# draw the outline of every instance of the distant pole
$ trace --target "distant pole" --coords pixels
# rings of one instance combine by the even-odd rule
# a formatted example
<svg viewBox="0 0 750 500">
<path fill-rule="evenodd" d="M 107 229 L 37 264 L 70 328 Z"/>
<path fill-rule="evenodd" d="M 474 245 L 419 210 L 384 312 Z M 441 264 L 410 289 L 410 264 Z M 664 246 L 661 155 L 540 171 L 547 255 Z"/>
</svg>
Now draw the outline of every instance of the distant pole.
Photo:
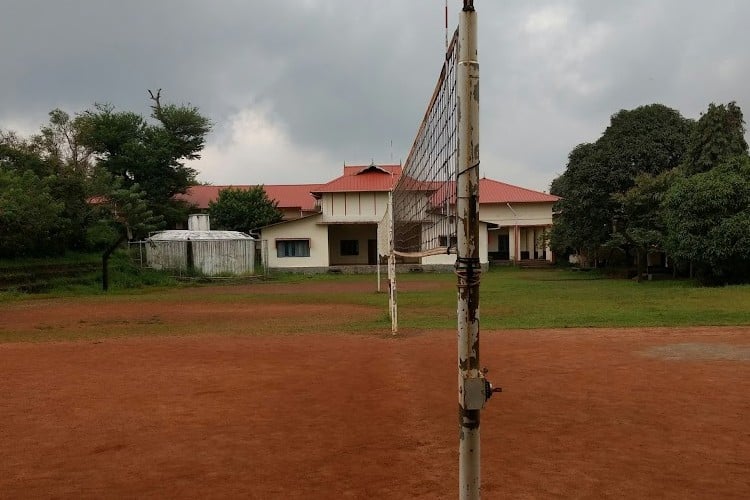
<svg viewBox="0 0 750 500">
<path fill-rule="evenodd" d="M 389 311 L 391 320 L 392 334 L 395 336 L 398 330 L 397 306 L 396 273 L 396 262 L 394 250 L 394 221 L 392 191 L 389 191 L 388 204 L 388 212 L 390 217 L 388 234 L 389 240 L 388 273 L 389 295 Z"/>
</svg>

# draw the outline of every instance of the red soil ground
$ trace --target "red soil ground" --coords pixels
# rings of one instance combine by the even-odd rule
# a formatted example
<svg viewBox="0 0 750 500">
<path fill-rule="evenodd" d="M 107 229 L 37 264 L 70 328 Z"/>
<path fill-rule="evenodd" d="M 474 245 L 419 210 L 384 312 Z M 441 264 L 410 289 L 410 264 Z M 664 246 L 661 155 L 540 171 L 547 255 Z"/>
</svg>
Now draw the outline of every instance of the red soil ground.
<svg viewBox="0 0 750 500">
<path fill-rule="evenodd" d="M 438 331 L 400 336 L 310 334 L 261 336 L 216 335 L 209 331 L 200 335 L 0 344 L 0 497 L 5 498 L 332 498 L 456 498 L 457 492 L 456 332 Z M 750 489 L 750 330 L 743 328 L 483 331 L 482 363 L 490 368 L 489 378 L 505 390 L 491 400 L 482 415 L 483 498 L 749 498 Z M 74 301 L 48 301 L 43 308 L 32 306 L 0 309 L 0 328 L 73 327 L 99 313 L 102 319 L 116 313 L 102 305 L 77 307 Z M 127 308 L 166 322 L 191 321 L 217 313 L 215 304 L 205 309 L 175 312 L 173 305 L 144 300 L 128 302 Z M 364 314 L 332 305 L 283 309 L 269 304 L 263 316 L 291 315 L 308 322 L 310 314 Z"/>
</svg>

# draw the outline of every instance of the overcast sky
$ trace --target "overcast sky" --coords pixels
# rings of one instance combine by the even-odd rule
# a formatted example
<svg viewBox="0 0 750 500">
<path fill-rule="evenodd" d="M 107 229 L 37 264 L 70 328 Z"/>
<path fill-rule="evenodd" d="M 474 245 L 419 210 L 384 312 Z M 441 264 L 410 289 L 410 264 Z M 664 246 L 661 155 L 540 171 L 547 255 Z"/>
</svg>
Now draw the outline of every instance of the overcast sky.
<svg viewBox="0 0 750 500">
<path fill-rule="evenodd" d="M 147 89 L 162 88 L 163 101 L 195 104 L 215 125 L 201 160 L 191 165 L 199 171 L 199 181 L 217 184 L 284 184 L 325 182 L 341 174 L 342 164 L 396 163 L 405 158 L 438 75 L 444 51 L 444 0 L 127 0 L 0 0 L 0 128 L 31 135 L 47 120 L 47 113 L 58 106 L 72 114 L 89 108 L 96 102 L 111 102 L 117 109 L 149 114 Z M 614 112 L 652 103 L 663 103 L 694 119 L 711 103 L 735 102 L 750 114 L 749 0 L 627 0 L 475 0 L 479 22 L 479 52 L 481 99 L 481 172 L 484 176 L 538 190 L 548 190 L 551 180 L 564 171 L 568 153 L 576 144 L 597 140 Z M 456 26 L 461 0 L 449 0 L 451 30 Z"/>
</svg>

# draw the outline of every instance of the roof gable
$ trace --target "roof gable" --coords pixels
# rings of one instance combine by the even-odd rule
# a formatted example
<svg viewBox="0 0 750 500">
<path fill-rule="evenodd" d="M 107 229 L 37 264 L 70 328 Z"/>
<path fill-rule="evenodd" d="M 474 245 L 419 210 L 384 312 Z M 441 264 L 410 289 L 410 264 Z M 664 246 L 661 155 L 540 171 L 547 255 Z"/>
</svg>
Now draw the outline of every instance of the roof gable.
<svg viewBox="0 0 750 500">
<path fill-rule="evenodd" d="M 381 166 L 371 165 L 369 166 L 345 166 L 343 175 L 325 184 L 322 184 L 312 191 L 313 196 L 321 197 L 323 193 L 344 192 L 386 192 L 392 189 L 401 174 L 401 166 L 397 165 L 391 165 Z"/>
<path fill-rule="evenodd" d="M 343 176 L 358 175 L 370 171 L 378 171 L 382 173 L 395 174 L 400 174 L 402 170 L 402 165 L 380 165 L 370 164 L 372 165 L 344 166 Z"/>
</svg>

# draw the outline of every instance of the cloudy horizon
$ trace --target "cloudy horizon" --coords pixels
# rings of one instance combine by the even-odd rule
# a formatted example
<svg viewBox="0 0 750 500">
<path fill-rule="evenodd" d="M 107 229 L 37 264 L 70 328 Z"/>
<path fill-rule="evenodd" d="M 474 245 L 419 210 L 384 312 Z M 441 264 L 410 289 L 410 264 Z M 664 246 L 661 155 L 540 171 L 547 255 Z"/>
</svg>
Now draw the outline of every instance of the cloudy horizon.
<svg viewBox="0 0 750 500">
<path fill-rule="evenodd" d="M 119 109 L 149 115 L 148 89 L 162 88 L 164 101 L 196 105 L 214 124 L 201 160 L 190 164 L 199 171 L 198 181 L 216 184 L 280 184 L 325 182 L 340 174 L 342 164 L 397 163 L 405 158 L 441 66 L 444 38 L 443 0 L 381 1 L 292 0 L 280 2 L 195 1 L 125 2 L 86 0 L 51 3 L 41 0 L 1 0 L 0 43 L 8 49 L 0 54 L 4 75 L 0 82 L 0 128 L 28 135 L 37 131 L 54 107 L 73 113 L 91 108 L 95 102 L 109 102 Z M 481 175 L 544 192 L 565 167 L 568 153 L 579 143 L 597 140 L 615 112 L 657 102 L 674 108 L 688 118 L 697 118 L 710 104 L 734 101 L 746 111 L 750 106 L 750 64 L 743 52 L 750 42 L 744 23 L 750 16 L 750 2 L 726 0 L 709 4 L 698 0 L 614 3 L 593 0 L 506 2 L 475 0 L 479 22 L 479 57 L 481 85 Z M 456 26 L 460 0 L 449 0 L 450 27 Z"/>
</svg>

